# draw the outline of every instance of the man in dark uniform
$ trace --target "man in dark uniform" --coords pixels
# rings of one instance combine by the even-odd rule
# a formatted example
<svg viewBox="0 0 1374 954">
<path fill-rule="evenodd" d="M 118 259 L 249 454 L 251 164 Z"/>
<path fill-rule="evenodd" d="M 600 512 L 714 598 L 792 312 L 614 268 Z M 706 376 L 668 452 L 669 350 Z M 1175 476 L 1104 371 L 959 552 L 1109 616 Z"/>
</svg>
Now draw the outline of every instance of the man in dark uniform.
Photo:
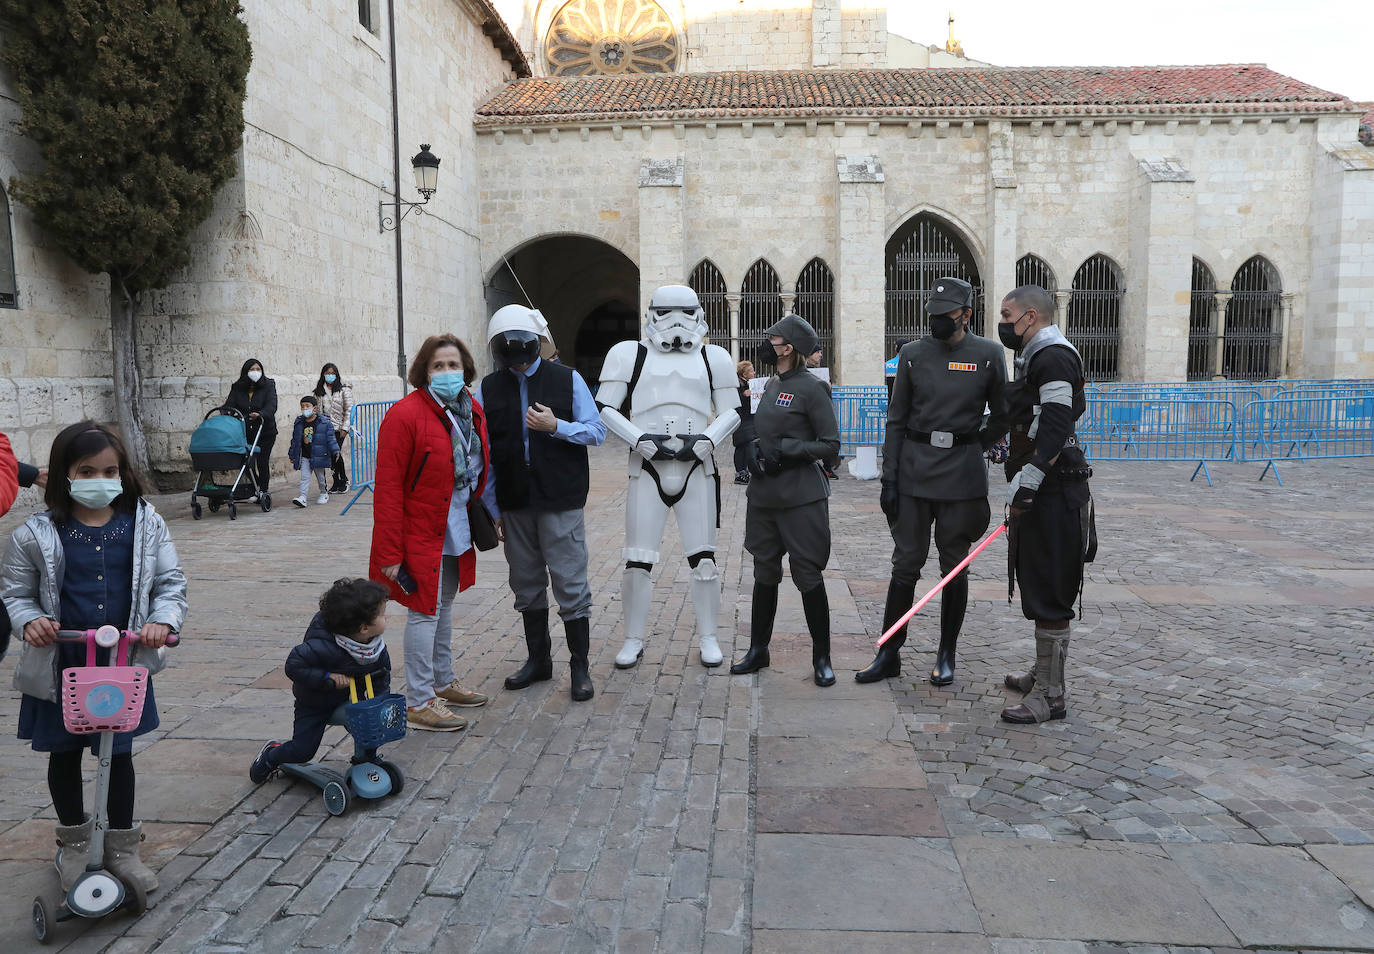
<svg viewBox="0 0 1374 954">
<path fill-rule="evenodd" d="M 770 665 L 769 648 L 782 575 L 782 558 L 787 554 L 793 582 L 801 593 L 804 614 L 812 641 L 814 682 L 821 687 L 835 684 L 830 658 L 830 618 L 823 574 L 831 549 L 828 503 L 831 490 L 819 464 L 839 451 L 840 442 L 834 408 L 826 385 L 807 370 L 805 360 L 819 344 L 815 330 L 801 317 L 789 313 L 767 330 L 760 363 L 776 364 L 778 371 L 767 383 L 754 416 L 757 437 L 750 450 L 744 547 L 754 557 L 754 582 L 749 650 L 730 670 L 732 674 L 751 673 Z"/>
<path fill-rule="evenodd" d="M 1004 392 L 1006 369 L 1003 348 L 968 329 L 974 299 L 971 284 L 954 278 L 940 278 L 925 309 L 930 316 L 930 335 L 902 347 L 888 411 L 880 501 L 895 543 L 883 625 L 884 632 L 912 606 L 916 584 L 928 555 L 932 524 L 942 577 L 961 561 L 990 524 L 987 471 L 983 455 L 1006 431 Z M 941 593 L 940 644 L 930 681 L 939 687 L 953 682 L 957 642 L 969 596 L 967 569 L 947 584 Z M 856 674 L 857 682 L 872 682 L 900 674 L 900 648 L 907 638 L 905 626 L 880 648 L 872 665 Z"/>
<path fill-rule="evenodd" d="M 1075 422 L 1085 411 L 1083 363 L 1078 352 L 1053 323 L 1054 302 L 1044 287 L 1029 285 L 1015 288 L 1001 303 L 998 335 L 1004 345 L 1018 351 L 1013 382 L 1007 387 L 1011 427 L 1009 456 L 1006 466 L 1011 517 L 1009 541 L 1014 578 L 1020 580 L 1023 615 L 1035 623 L 1036 660 L 1031 673 L 1007 675 L 1006 685 L 1027 694 L 1021 704 L 1002 709 L 1001 719 L 1015 723 L 1037 723 L 1067 716 L 1065 668 L 1074 603 L 1081 589 L 1084 559 L 1091 559 L 1091 498 L 1087 479 L 1092 475 L 1075 435 Z"/>
</svg>

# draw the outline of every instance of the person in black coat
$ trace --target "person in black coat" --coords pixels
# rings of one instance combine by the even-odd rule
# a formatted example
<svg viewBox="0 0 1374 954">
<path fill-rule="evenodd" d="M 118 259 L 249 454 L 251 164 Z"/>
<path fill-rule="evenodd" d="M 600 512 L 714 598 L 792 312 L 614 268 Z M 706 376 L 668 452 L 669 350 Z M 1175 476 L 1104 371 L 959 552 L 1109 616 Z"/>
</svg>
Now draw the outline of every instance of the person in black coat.
<svg viewBox="0 0 1374 954">
<path fill-rule="evenodd" d="M 258 434 L 256 474 L 259 491 L 267 492 L 270 475 L 270 456 L 278 432 L 276 418 L 278 399 L 274 380 L 265 376 L 262 364 L 255 358 L 249 358 L 242 366 L 239 378 L 232 384 L 224 406 L 239 412 L 245 420 L 249 445 Z"/>
<path fill-rule="evenodd" d="M 380 584 L 366 579 L 340 579 L 319 599 L 320 610 L 308 625 L 303 642 L 291 650 L 284 669 L 291 680 L 295 699 L 293 735 L 289 741 L 267 741 L 249 770 L 250 779 L 259 784 L 267 780 L 280 764 L 309 762 L 315 755 L 329 723 L 342 723 L 342 707 L 350 702 L 350 679 L 358 679 L 358 699 L 365 697 L 364 677 L 370 675 L 374 696 L 389 692 L 391 663 L 383 635 L 388 591 Z M 365 762 L 376 756 L 371 749 L 356 756 Z"/>
</svg>

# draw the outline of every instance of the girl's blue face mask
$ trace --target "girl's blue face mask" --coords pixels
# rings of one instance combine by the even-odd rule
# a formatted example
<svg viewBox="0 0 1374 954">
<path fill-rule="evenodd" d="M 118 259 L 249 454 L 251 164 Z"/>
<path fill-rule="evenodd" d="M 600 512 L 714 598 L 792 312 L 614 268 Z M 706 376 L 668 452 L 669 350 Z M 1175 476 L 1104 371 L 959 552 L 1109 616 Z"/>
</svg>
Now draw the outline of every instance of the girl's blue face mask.
<svg viewBox="0 0 1374 954">
<path fill-rule="evenodd" d="M 84 479 L 69 479 L 71 497 L 76 503 L 93 510 L 100 510 L 110 505 L 123 491 L 122 481 L 118 478 L 88 478 Z"/>
<path fill-rule="evenodd" d="M 437 398 L 446 404 L 455 400 L 461 393 L 465 385 L 463 372 L 452 371 L 454 372 L 439 372 L 432 375 L 430 381 L 430 389 Z"/>
<path fill-rule="evenodd" d="M 326 374 L 324 377 L 325 382 L 331 384 L 337 382 L 337 375 L 333 374 Z"/>
</svg>

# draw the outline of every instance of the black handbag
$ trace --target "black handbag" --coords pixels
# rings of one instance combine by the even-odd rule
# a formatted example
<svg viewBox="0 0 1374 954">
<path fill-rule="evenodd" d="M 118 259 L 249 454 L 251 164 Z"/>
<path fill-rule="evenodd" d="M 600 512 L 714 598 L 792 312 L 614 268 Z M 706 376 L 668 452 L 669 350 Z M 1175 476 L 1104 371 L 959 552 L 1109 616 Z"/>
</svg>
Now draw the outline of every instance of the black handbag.
<svg viewBox="0 0 1374 954">
<path fill-rule="evenodd" d="M 467 504 L 467 512 L 471 541 L 476 548 L 481 551 L 488 551 L 497 547 L 499 542 L 494 520 L 483 501 L 477 497 L 471 497 Z"/>
</svg>

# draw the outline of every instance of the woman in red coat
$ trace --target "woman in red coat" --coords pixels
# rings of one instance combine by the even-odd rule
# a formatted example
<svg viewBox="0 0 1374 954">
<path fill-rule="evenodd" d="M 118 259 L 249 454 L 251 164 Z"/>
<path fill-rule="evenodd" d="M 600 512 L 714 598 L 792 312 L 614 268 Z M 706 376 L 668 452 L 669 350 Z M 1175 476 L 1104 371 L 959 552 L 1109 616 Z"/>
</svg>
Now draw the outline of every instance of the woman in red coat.
<svg viewBox="0 0 1374 954">
<path fill-rule="evenodd" d="M 416 355 L 407 378 L 415 390 L 389 409 L 379 429 L 374 492 L 374 522 L 369 576 L 389 587 L 392 598 L 409 609 L 403 645 L 409 727 L 435 731 L 455 731 L 466 727 L 466 720 L 454 714 L 448 706 L 473 707 L 487 703 L 486 695 L 463 688 L 453 676 L 451 608 L 456 593 L 474 583 L 476 558 L 467 517 L 467 501 L 482 496 L 490 466 L 490 452 L 483 411 L 468 387 L 477 374 L 469 348 L 454 335 L 428 337 Z"/>
</svg>

